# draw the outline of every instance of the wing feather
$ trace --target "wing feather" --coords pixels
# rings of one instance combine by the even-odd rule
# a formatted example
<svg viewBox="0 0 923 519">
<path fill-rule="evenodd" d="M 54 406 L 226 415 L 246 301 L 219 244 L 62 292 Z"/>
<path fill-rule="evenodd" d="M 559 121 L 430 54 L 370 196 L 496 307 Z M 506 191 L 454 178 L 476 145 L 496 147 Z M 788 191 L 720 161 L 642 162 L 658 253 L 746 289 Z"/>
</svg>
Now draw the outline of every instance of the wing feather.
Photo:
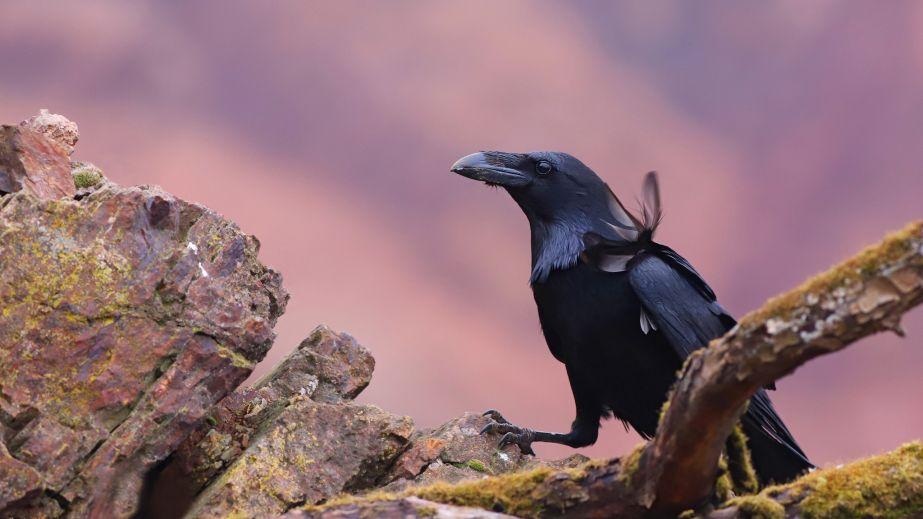
<svg viewBox="0 0 923 519">
<path fill-rule="evenodd" d="M 733 325 L 731 316 L 724 313 L 716 315 L 712 304 L 716 300 L 704 296 L 704 291 L 688 281 L 682 270 L 673 267 L 672 262 L 656 253 L 646 252 L 637 255 L 628 270 L 631 285 L 653 323 L 662 331 L 679 356 L 684 359 L 693 351 L 708 344 L 711 339 L 721 336 Z M 705 282 L 701 280 L 702 285 L 707 288 Z"/>
</svg>

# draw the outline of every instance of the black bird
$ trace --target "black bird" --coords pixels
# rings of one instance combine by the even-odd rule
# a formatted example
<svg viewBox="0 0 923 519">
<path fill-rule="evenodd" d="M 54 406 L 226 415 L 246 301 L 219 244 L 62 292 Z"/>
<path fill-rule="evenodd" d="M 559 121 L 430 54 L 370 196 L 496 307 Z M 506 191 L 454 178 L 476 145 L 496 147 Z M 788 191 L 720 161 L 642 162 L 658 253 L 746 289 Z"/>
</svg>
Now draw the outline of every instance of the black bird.
<svg viewBox="0 0 923 519">
<path fill-rule="evenodd" d="M 532 442 L 549 442 L 579 447 L 595 444 L 601 419 L 611 415 L 632 426 L 642 436 L 649 439 L 655 434 L 662 405 L 686 356 L 732 328 L 737 322 L 717 301 L 713 291 L 687 260 L 670 248 L 652 240 L 662 216 L 656 173 L 649 173 L 644 180 L 640 216 L 630 213 L 606 184 L 591 169 L 569 154 L 554 152 L 515 153 L 483 152 L 465 156 L 453 165 L 450 171 L 506 190 L 527 216 L 531 232 L 532 268 L 530 282 L 546 342 L 553 356 L 565 365 L 576 406 L 576 416 L 569 433 L 549 433 L 513 426 L 495 411 L 489 411 L 495 420 L 484 431 L 506 433 L 501 442 L 518 444 L 523 452 L 532 453 Z M 757 391 L 741 421 L 760 483 L 789 481 L 812 466 L 774 409 L 765 390 Z"/>
</svg>

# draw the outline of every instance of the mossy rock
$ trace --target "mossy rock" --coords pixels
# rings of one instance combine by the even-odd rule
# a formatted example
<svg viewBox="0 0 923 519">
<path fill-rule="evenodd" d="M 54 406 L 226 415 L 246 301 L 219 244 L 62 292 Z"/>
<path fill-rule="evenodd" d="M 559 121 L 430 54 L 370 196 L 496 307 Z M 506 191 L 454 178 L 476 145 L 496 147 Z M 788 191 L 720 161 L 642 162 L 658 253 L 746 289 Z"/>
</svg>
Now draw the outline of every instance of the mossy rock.
<svg viewBox="0 0 923 519">
<path fill-rule="evenodd" d="M 76 189 L 84 189 L 96 187 L 102 183 L 105 179 L 103 172 L 93 164 L 80 162 L 73 162 L 71 171 Z"/>
</svg>

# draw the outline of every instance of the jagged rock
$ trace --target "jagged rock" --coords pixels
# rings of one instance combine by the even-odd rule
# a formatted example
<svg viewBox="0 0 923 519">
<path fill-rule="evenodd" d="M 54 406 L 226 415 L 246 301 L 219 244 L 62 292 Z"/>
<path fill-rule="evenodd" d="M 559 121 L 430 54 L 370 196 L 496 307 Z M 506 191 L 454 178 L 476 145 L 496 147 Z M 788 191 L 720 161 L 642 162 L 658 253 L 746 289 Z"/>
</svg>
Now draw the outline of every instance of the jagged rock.
<svg viewBox="0 0 923 519">
<path fill-rule="evenodd" d="M 519 470 L 548 466 L 555 468 L 565 468 L 579 465 L 589 459 L 584 456 L 577 454 L 559 461 L 547 462 L 531 456 L 522 455 L 517 445 L 510 445 L 498 449 L 498 435 L 483 435 L 479 432 L 491 420 L 480 414 L 467 413 L 432 430 L 417 432 L 411 439 L 411 444 L 394 463 L 384 481 L 389 483 L 382 488 L 387 491 L 400 491 L 409 487 L 430 484 L 439 481 L 451 483 Z"/>
<path fill-rule="evenodd" d="M 386 479 L 390 483 L 385 490 L 397 490 L 413 484 L 429 483 L 437 480 L 456 481 L 510 471 L 523 467 L 530 461 L 529 457 L 521 455 L 518 446 L 510 445 L 501 450 L 497 448 L 497 438 L 493 435 L 481 435 L 480 430 L 491 420 L 479 414 L 467 413 L 432 430 L 419 432 L 412 437 L 410 447 L 397 459 Z"/>
<path fill-rule="evenodd" d="M 44 199 L 71 198 L 75 195 L 75 188 L 68 156 L 64 148 L 41 134 L 26 127 L 3 125 L 0 129 L 0 194 L 25 191 Z"/>
<path fill-rule="evenodd" d="M 189 517 L 217 517 L 229 514 L 258 515 L 281 513 L 297 504 L 317 502 L 342 492 L 359 490 L 373 486 L 402 450 L 413 431 L 412 421 L 405 417 L 397 417 L 371 406 L 359 406 L 347 403 L 369 384 L 374 367 L 374 357 L 349 335 L 337 333 L 321 325 L 271 372 L 252 387 L 239 389 L 216 406 L 207 422 L 189 437 L 176 452 L 171 470 L 194 493 L 206 487 L 195 501 Z"/>
<path fill-rule="evenodd" d="M 205 419 L 210 408 L 243 381 L 272 344 L 272 329 L 288 298 L 281 286 L 281 277 L 257 261 L 258 242 L 229 221 L 203 207 L 176 198 L 154 187 L 123 188 L 110 183 L 79 200 L 74 200 L 70 163 L 61 151 L 27 128 L 3 127 L 3 166 L 19 156 L 20 172 L 43 174 L 32 187 L 59 185 L 49 179 L 63 172 L 70 189 L 67 199 L 47 199 L 49 195 L 30 188 L 0 198 L 0 356 L 0 433 L 9 456 L 0 455 L 0 471 L 16 470 L 22 482 L 0 492 L 0 515 L 26 515 L 27 508 L 42 516 L 66 513 L 75 516 L 125 517 L 134 514 L 143 477 Z M 23 157 L 40 148 L 53 157 L 52 167 L 34 168 Z M 38 487 L 21 463 L 42 477 Z M 32 501 L 16 497 L 38 495 Z"/>
<path fill-rule="evenodd" d="M 319 326 L 273 371 L 256 384 L 257 388 L 268 387 L 283 395 L 291 396 L 296 394 L 305 395 L 318 402 L 335 402 L 352 399 L 368 386 L 374 370 L 375 361 L 371 354 L 353 338 L 347 334 L 337 334 L 325 326 Z"/>
<path fill-rule="evenodd" d="M 34 468 L 10 455 L 5 445 L 0 442 L 0 483 L 0 510 L 5 509 L 8 505 L 21 501 L 27 501 L 41 494 L 44 489 L 44 484 L 41 476 Z"/>
<path fill-rule="evenodd" d="M 374 357 L 350 335 L 337 333 L 324 326 L 319 326 L 285 359 L 272 371 L 252 387 L 240 388 L 214 408 L 208 420 L 181 445 L 174 457 L 174 463 L 194 494 L 239 457 L 249 445 L 257 429 L 273 419 L 289 402 L 292 397 L 305 396 L 316 401 L 334 403 L 354 398 L 369 384 L 374 367 Z"/>
<path fill-rule="evenodd" d="M 21 122 L 20 126 L 30 129 L 43 135 L 47 138 L 56 143 L 64 150 L 67 155 L 73 154 L 76 144 L 79 139 L 79 133 L 77 124 L 62 115 L 50 113 L 47 109 L 41 109 L 38 114 L 27 119 Z"/>
<path fill-rule="evenodd" d="M 421 519 L 425 518 L 448 519 L 498 519 L 515 517 L 509 515 L 492 512 L 477 508 L 454 506 L 425 500 L 414 497 L 406 497 L 398 499 L 383 501 L 360 502 L 332 509 L 312 511 L 300 510 L 293 511 L 281 516 L 287 519 L 362 519 L 366 518 L 393 519 Z"/>
<path fill-rule="evenodd" d="M 404 447 L 413 430 L 412 421 L 406 417 L 397 417 L 372 406 L 360 406 L 347 403 L 328 404 L 315 402 L 304 396 L 294 396 L 284 408 L 272 413 L 244 453 L 220 476 L 204 490 L 187 517 L 204 518 L 235 516 L 264 516 L 282 513 L 299 504 L 315 503 L 343 492 L 352 492 L 370 487 Z"/>
</svg>

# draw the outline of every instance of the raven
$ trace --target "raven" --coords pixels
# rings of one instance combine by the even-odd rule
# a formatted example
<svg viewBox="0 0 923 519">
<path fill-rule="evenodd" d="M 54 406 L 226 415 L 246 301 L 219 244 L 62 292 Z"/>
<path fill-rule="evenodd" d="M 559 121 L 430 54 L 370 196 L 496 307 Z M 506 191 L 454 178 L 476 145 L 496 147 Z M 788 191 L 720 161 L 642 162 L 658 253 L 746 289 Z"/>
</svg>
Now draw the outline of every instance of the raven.
<svg viewBox="0 0 923 519">
<path fill-rule="evenodd" d="M 613 415 L 648 439 L 654 436 L 662 406 L 685 358 L 735 326 L 736 320 L 719 304 L 713 291 L 689 262 L 672 249 L 652 240 L 662 216 L 657 175 L 652 172 L 644 178 L 639 216 L 628 211 L 611 190 L 591 169 L 569 154 L 557 152 L 510 153 L 502 152 L 479 152 L 460 158 L 450 171 L 506 190 L 525 213 L 530 226 L 532 262 L 530 281 L 544 337 L 553 356 L 565 365 L 576 406 L 576 417 L 568 433 L 542 432 L 512 425 L 494 410 L 486 412 L 494 419 L 482 432 L 504 433 L 501 444 L 517 444 L 523 452 L 532 454 L 532 442 L 550 442 L 576 447 L 588 446 L 596 442 L 601 419 Z M 813 466 L 777 414 L 763 388 L 753 396 L 741 421 L 758 479 L 763 483 L 789 481 Z"/>
</svg>

